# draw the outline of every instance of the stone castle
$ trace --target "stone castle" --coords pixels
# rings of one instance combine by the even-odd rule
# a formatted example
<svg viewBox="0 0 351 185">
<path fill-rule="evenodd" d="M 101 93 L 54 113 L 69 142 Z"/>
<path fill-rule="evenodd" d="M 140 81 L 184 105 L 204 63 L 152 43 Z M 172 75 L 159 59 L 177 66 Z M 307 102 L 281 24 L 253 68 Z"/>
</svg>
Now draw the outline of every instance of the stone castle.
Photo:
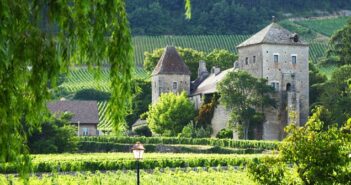
<svg viewBox="0 0 351 185">
<path fill-rule="evenodd" d="M 308 45 L 300 39 L 297 34 L 292 33 L 274 22 L 269 25 L 236 47 L 238 51 L 239 58 L 234 64 L 233 68 L 227 69 L 223 71 L 216 67 L 212 68 L 210 74 L 207 70 L 205 62 L 199 61 L 198 78 L 194 81 L 190 82 L 190 70 L 179 55 L 174 47 L 167 46 L 152 74 L 152 103 L 156 103 L 161 93 L 171 92 L 178 93 L 183 91 L 187 92 L 189 96 L 194 103 L 197 110 L 203 102 L 203 97 L 217 92 L 216 86 L 219 81 L 221 81 L 228 72 L 238 70 L 245 70 L 255 77 L 267 79 L 268 83 L 274 88 L 276 92 L 274 96 L 277 102 L 277 108 L 265 108 L 264 112 L 266 120 L 259 129 L 258 133 L 255 139 L 274 140 L 280 140 L 285 137 L 283 129 L 288 123 L 294 122 L 299 125 L 304 124 L 307 119 L 309 111 L 309 71 L 308 67 L 309 49 Z M 222 129 L 227 127 L 229 116 L 229 111 L 219 104 L 216 108 L 211 122 L 214 136 Z M 293 110 L 297 114 L 292 117 L 289 116 L 288 110 Z"/>
</svg>

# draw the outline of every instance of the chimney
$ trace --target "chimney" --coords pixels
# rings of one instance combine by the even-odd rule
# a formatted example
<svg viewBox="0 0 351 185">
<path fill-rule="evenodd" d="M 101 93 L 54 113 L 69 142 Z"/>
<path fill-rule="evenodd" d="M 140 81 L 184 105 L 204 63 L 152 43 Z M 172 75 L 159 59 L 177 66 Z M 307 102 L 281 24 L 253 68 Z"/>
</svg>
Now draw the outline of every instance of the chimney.
<svg viewBox="0 0 351 185">
<path fill-rule="evenodd" d="M 212 67 L 211 73 L 217 75 L 221 72 L 220 68 L 218 68 L 214 66 L 215 67 Z"/>
<path fill-rule="evenodd" d="M 200 79 L 206 78 L 209 74 L 209 72 L 207 70 L 206 66 L 206 62 L 204 61 L 199 61 L 198 76 L 199 80 Z"/>
</svg>

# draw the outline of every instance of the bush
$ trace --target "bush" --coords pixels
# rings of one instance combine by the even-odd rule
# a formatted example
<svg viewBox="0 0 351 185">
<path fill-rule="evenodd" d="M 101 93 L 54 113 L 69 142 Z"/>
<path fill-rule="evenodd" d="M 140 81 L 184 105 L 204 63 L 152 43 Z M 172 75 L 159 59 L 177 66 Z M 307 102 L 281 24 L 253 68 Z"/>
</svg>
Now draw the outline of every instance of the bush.
<svg viewBox="0 0 351 185">
<path fill-rule="evenodd" d="M 48 120 L 41 124 L 41 128 L 33 131 L 29 138 L 28 144 L 31 153 L 56 153 L 73 152 L 77 151 L 78 140 L 76 136 L 76 128 L 68 124 L 68 117 L 65 118 Z"/>
<path fill-rule="evenodd" d="M 152 135 L 152 133 L 148 126 L 140 126 L 142 127 L 137 127 L 134 131 L 138 136 L 142 136 L 151 137 Z"/>
<path fill-rule="evenodd" d="M 147 122 L 149 126 L 153 133 L 159 134 L 165 136 L 176 136 L 182 131 L 183 127 L 189 123 L 194 117 L 194 105 L 190 101 L 187 96 L 185 92 L 184 92 L 179 95 L 172 93 L 165 93 L 161 95 L 157 103 L 150 105 L 148 113 Z"/>
<path fill-rule="evenodd" d="M 229 129 L 223 129 L 219 132 L 218 133 L 216 137 L 221 139 L 228 138 L 233 138 L 233 130 Z"/>
<path fill-rule="evenodd" d="M 73 98 L 73 99 L 80 100 L 92 100 L 101 101 L 105 101 L 110 99 L 111 95 L 110 93 L 101 91 L 94 89 L 83 89 L 79 91 L 78 91 Z"/>
</svg>

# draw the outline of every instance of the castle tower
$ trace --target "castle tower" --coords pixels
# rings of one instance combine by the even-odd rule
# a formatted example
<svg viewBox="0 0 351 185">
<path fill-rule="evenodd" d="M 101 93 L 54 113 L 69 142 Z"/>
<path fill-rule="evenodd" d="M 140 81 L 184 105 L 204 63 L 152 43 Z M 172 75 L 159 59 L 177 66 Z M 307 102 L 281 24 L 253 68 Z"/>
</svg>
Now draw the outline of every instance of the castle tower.
<svg viewBox="0 0 351 185">
<path fill-rule="evenodd" d="M 158 63 L 152 73 L 152 103 L 156 102 L 161 94 L 169 92 L 178 93 L 184 91 L 189 94 L 190 92 L 190 75 L 191 73 L 189 69 L 173 46 L 167 46 Z"/>
<path fill-rule="evenodd" d="M 269 25 L 239 45 L 237 47 L 239 56 L 238 63 L 238 68 L 247 71 L 252 75 L 258 78 L 263 78 L 267 79 L 268 83 L 274 88 L 276 92 L 274 96 L 277 101 L 277 109 L 265 108 L 264 111 L 267 121 L 263 124 L 262 139 L 282 139 L 284 136 L 283 128 L 289 123 L 294 123 L 301 125 L 307 121 L 309 109 L 309 71 L 308 67 L 309 49 L 308 44 L 304 43 L 297 35 L 283 28 L 274 22 Z M 297 113 L 293 117 L 287 114 L 289 109 Z"/>
</svg>

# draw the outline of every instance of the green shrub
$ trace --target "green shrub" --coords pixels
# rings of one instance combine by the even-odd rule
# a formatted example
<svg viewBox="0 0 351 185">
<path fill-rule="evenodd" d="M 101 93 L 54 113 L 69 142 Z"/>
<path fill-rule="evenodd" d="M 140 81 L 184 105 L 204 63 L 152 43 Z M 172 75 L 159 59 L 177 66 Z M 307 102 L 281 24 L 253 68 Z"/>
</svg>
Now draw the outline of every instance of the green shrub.
<svg viewBox="0 0 351 185">
<path fill-rule="evenodd" d="M 105 101 L 110 99 L 111 95 L 110 93 L 101 91 L 94 89 L 83 89 L 79 91 L 78 91 L 73 98 L 73 99 L 80 100 L 92 100 L 101 101 Z"/>
<path fill-rule="evenodd" d="M 233 138 L 233 130 L 229 129 L 223 129 L 219 132 L 218 133 L 216 137 L 221 139 L 228 138 Z"/>
<path fill-rule="evenodd" d="M 139 126 L 141 127 L 137 127 L 134 131 L 138 136 L 142 136 L 151 137 L 152 135 L 152 133 L 148 126 Z"/>
</svg>

